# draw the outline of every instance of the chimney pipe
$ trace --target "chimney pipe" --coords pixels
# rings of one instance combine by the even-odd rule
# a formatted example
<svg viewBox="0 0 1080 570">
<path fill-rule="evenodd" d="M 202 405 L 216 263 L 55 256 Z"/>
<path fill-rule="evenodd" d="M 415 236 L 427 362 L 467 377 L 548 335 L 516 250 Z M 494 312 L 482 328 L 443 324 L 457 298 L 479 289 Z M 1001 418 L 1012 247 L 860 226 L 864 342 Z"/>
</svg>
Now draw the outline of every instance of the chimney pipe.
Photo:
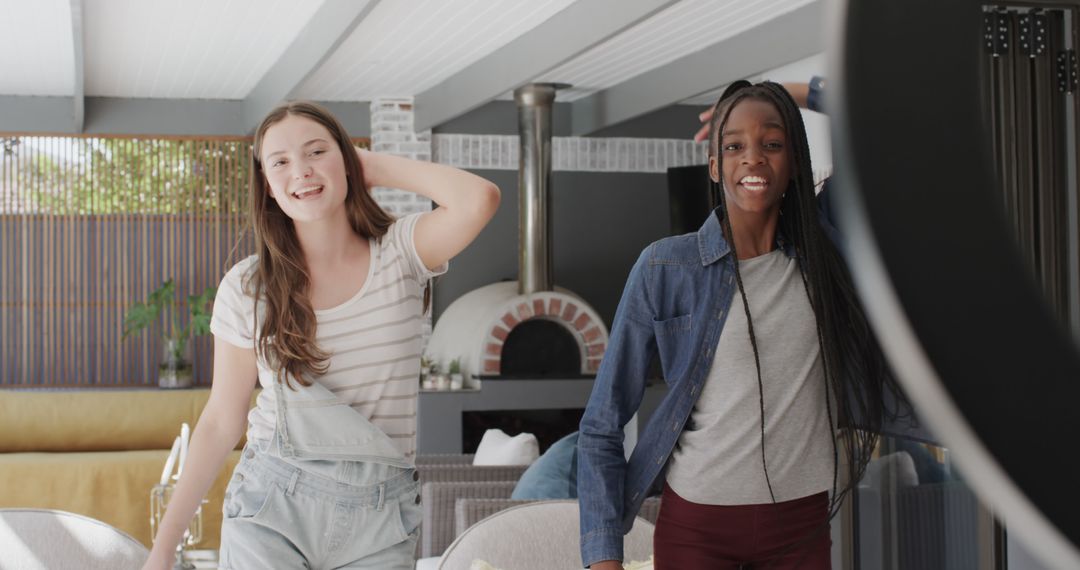
<svg viewBox="0 0 1080 570">
<path fill-rule="evenodd" d="M 548 83 L 534 83 L 517 88 L 513 93 L 518 109 L 519 144 L 519 272 L 518 287 L 520 295 L 553 290 L 550 204 L 551 150 L 551 113 L 556 89 L 563 85 Z"/>
</svg>

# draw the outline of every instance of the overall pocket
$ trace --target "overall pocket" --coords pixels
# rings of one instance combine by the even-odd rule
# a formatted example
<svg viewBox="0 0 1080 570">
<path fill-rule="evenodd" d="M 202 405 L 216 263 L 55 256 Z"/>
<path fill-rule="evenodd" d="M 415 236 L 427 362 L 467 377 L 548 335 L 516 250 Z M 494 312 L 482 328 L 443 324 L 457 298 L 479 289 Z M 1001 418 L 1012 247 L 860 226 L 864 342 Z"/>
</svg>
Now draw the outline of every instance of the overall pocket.
<svg viewBox="0 0 1080 570">
<path fill-rule="evenodd" d="M 402 533 L 402 540 L 410 538 L 416 535 L 419 531 L 423 516 L 423 506 L 416 501 L 419 496 L 419 489 L 418 487 L 412 492 L 404 494 L 397 500 L 399 515 L 398 519 Z"/>
<path fill-rule="evenodd" d="M 222 513 L 225 518 L 248 518 L 253 517 L 265 507 L 268 497 L 277 486 L 252 475 L 249 471 L 237 469 L 234 473 L 226 489 Z"/>
</svg>

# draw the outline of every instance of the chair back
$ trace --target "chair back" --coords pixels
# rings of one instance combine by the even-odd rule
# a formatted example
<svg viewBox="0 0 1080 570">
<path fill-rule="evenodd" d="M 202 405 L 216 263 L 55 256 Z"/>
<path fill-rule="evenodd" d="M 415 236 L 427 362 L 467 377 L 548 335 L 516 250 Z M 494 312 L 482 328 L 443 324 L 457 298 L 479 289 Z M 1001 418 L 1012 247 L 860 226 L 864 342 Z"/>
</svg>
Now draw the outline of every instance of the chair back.
<svg viewBox="0 0 1080 570">
<path fill-rule="evenodd" d="M 116 570 L 139 569 L 149 556 L 148 549 L 129 535 L 107 524 L 84 516 L 57 510 L 9 508 L 0 510 L 0 569 L 39 570 L 67 569 L 96 570 Z"/>
<path fill-rule="evenodd" d="M 541 568 L 548 569 L 564 569 L 581 568 L 578 501 L 572 500 L 534 502 L 500 511 L 467 529 L 443 553 L 438 566 L 438 570 L 468 570 L 475 560 L 482 560 L 501 570 L 511 570 Z M 627 561 L 647 560 L 652 554 L 654 525 L 638 516 L 632 529 L 624 538 L 624 556 Z"/>
</svg>

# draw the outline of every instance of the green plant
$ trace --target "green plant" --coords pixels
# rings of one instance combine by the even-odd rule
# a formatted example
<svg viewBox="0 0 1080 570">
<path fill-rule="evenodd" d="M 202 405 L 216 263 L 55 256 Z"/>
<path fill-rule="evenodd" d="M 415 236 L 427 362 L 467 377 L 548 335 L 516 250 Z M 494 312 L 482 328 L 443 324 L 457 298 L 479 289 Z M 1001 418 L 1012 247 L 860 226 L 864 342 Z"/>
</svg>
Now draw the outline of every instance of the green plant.
<svg viewBox="0 0 1080 570">
<path fill-rule="evenodd" d="M 449 365 L 449 374 L 453 375 L 454 374 L 461 374 L 460 359 L 456 358 L 451 361 Z"/>
<path fill-rule="evenodd" d="M 144 303 L 137 302 L 125 313 L 123 339 L 153 324 L 163 312 L 168 313 L 171 326 L 166 338 L 173 341 L 172 348 L 174 358 L 181 359 L 186 342 L 190 336 L 197 336 L 210 333 L 211 314 L 206 306 L 215 298 L 216 287 L 209 287 L 199 295 L 191 295 L 187 297 L 190 318 L 185 326 L 177 327 L 177 314 L 181 309 L 181 302 L 175 298 L 175 282 L 170 278 L 148 296 L 148 300 Z"/>
</svg>

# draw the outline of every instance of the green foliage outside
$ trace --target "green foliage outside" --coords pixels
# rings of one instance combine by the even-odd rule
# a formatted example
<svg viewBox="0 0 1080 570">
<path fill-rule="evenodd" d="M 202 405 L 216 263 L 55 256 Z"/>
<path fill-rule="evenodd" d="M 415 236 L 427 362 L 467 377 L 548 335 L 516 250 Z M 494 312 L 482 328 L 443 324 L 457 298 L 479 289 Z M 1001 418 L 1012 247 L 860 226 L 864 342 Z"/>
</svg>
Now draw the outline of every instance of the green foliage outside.
<svg viewBox="0 0 1080 570">
<path fill-rule="evenodd" d="M 41 137 L 21 137 L 3 140 L 4 157 L 0 162 L 0 189 L 17 199 L 0 201 L 0 213 L 31 213 L 61 215 L 140 214 L 176 214 L 199 213 L 235 215 L 246 211 L 250 142 L 147 139 Z M 18 204 L 15 211 L 7 211 L 6 204 Z"/>
<path fill-rule="evenodd" d="M 123 327 L 123 339 L 152 325 L 163 312 L 167 314 L 167 322 L 171 323 L 166 338 L 175 341 L 172 345 L 173 357 L 181 361 L 188 337 L 209 334 L 211 314 L 207 306 L 215 298 L 216 287 L 208 287 L 202 294 L 188 296 L 187 301 L 190 317 L 187 324 L 181 328 L 177 326 L 177 316 L 182 309 L 180 301 L 175 298 L 175 282 L 170 278 L 160 287 L 151 293 L 145 303 L 137 302 L 126 312 Z"/>
</svg>

